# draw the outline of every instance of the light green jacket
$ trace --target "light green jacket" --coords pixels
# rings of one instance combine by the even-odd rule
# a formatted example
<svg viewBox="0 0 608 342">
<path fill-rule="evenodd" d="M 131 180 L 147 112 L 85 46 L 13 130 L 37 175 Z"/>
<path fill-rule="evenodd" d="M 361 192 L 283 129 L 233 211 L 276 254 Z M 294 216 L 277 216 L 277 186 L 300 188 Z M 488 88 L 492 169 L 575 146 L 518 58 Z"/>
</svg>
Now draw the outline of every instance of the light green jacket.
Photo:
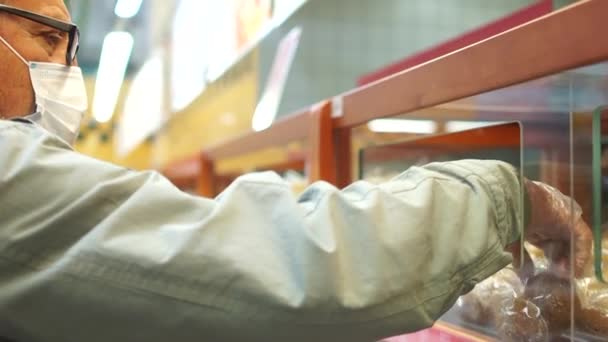
<svg viewBox="0 0 608 342">
<path fill-rule="evenodd" d="M 21 341 L 105 341 L 371 341 L 428 327 L 472 286 L 507 265 L 512 257 L 502 247 L 518 238 L 522 223 L 519 176 L 511 166 L 497 161 L 463 161 L 433 164 L 408 170 L 392 181 L 377 187 L 361 181 L 341 191 L 326 183 L 315 183 L 297 199 L 283 181 L 273 173 L 253 174 L 240 178 L 215 200 L 195 197 L 182 192 L 157 173 L 132 171 L 80 155 L 35 125 L 0 120 L 0 334 Z"/>
</svg>

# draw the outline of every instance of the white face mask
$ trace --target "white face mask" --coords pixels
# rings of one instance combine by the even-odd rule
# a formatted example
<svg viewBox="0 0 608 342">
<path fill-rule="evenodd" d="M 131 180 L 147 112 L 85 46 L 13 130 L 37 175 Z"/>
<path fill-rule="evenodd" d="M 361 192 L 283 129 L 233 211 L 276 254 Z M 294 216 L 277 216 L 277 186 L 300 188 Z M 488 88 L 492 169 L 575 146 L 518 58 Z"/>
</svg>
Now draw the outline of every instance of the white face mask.
<svg viewBox="0 0 608 342">
<path fill-rule="evenodd" d="M 57 136 L 69 144 L 73 145 L 79 133 L 81 122 L 88 105 L 88 100 L 81 68 L 53 63 L 31 62 L 27 61 L 1 36 L 0 41 L 4 43 L 9 49 L 29 67 L 31 81 L 35 95 L 36 113 L 25 118 L 39 125 L 51 133 Z"/>
</svg>

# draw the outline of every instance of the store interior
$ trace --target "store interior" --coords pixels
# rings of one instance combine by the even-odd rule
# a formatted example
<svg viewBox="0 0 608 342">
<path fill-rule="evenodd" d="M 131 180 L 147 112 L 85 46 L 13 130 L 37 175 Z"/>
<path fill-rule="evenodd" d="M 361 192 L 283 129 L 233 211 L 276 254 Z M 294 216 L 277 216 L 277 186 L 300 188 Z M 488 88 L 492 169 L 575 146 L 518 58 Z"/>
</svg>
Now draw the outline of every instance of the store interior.
<svg viewBox="0 0 608 342">
<path fill-rule="evenodd" d="M 282 88 L 274 119 L 288 115 L 312 104 L 357 87 L 364 76 L 500 19 L 535 3 L 531 0 L 512 0 L 493 3 L 477 0 L 462 2 L 413 0 L 409 1 L 389 0 L 380 7 L 366 0 L 303 1 L 299 0 L 255 1 L 225 1 L 220 4 L 202 1 L 166 1 L 144 0 L 134 16 L 123 18 L 115 13 L 116 1 L 104 2 L 69 0 L 69 5 L 83 36 L 78 60 L 86 73 L 91 105 L 78 147 L 80 151 L 136 169 L 159 168 L 192 155 L 198 149 L 252 130 L 252 118 L 267 85 L 280 42 L 296 27 L 302 32 Z M 129 137 L 120 137 L 123 122 L 136 122 L 135 128 L 123 129 Z M 104 54 L 104 42 L 107 50 L 123 50 Z"/>
<path fill-rule="evenodd" d="M 581 277 L 555 278 L 547 255 L 525 243 L 520 253 L 531 259 L 534 269 L 523 281 L 520 265 L 512 265 L 483 282 L 461 298 L 432 329 L 386 341 L 607 341 L 608 335 L 608 228 L 608 53 L 604 43 L 605 25 L 597 11 L 608 9 L 604 0 L 507 0 L 499 1 L 477 0 L 170 0 L 116 1 L 66 0 L 82 35 L 79 62 L 84 71 L 90 105 L 75 148 L 86 155 L 136 170 L 158 170 L 181 189 L 197 196 L 215 197 L 244 173 L 272 170 L 280 174 L 298 195 L 314 181 L 326 181 L 342 187 L 360 179 L 379 184 L 414 166 L 459 159 L 489 159 L 506 161 L 518 167 L 523 177 L 548 183 L 575 199 L 594 234 L 593 256 Z M 574 203 L 569 214 L 576 215 Z"/>
</svg>

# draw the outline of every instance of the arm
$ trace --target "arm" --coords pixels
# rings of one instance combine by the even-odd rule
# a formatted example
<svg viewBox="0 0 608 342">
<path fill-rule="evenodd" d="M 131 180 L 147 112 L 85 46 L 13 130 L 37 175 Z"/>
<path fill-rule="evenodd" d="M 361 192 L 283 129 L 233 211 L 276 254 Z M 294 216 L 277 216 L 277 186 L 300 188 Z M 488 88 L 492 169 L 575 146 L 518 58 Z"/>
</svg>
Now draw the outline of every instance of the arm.
<svg viewBox="0 0 608 342">
<path fill-rule="evenodd" d="M 511 258 L 503 248 L 518 237 L 521 223 L 519 181 L 514 169 L 504 163 L 473 161 L 434 164 L 411 169 L 392 181 L 378 187 L 360 181 L 341 192 L 324 182 L 313 185 L 298 199 L 274 173 L 255 174 L 240 178 L 215 200 L 193 197 L 179 191 L 158 174 L 133 172 L 74 153 L 40 130 L 20 124 L 0 123 L 0 258 L 0 333 L 23 340 L 102 341 L 114 340 L 181 341 L 220 340 L 272 341 L 277 340 L 338 340 L 365 341 L 429 327 L 463 292 L 508 264 Z"/>
</svg>

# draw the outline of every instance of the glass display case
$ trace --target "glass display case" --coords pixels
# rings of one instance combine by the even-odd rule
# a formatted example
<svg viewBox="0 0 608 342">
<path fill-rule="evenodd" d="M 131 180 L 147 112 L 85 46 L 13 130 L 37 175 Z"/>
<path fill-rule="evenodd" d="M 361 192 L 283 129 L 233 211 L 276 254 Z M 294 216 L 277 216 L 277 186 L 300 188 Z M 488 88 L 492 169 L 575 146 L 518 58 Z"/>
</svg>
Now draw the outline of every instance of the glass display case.
<svg viewBox="0 0 608 342">
<path fill-rule="evenodd" d="M 582 276 L 575 277 L 571 266 L 567 277 L 550 261 L 552 250 L 574 250 L 574 246 L 558 246 L 541 249 L 524 242 L 522 252 L 534 267 L 533 273 L 524 276 L 520 271 L 522 265 L 512 265 L 479 284 L 469 293 L 462 297 L 441 320 L 475 336 L 474 340 L 484 339 L 506 341 L 608 341 L 608 286 L 603 281 L 608 278 L 608 137 L 608 82 L 608 62 L 571 70 L 540 79 L 399 116 L 405 133 L 394 131 L 390 134 L 373 132 L 374 126 L 359 127 L 354 132 L 359 149 L 358 177 L 375 182 L 389 179 L 413 165 L 466 158 L 503 160 L 517 167 L 523 177 L 553 186 L 576 201 L 570 202 L 569 215 L 574 223 L 579 204 L 585 221 L 593 231 L 594 239 L 592 256 Z M 413 127 L 420 122 L 432 123 L 430 134 L 423 136 L 406 133 L 409 125 Z"/>
<path fill-rule="evenodd" d="M 593 234 L 591 256 L 582 275 L 575 276 L 572 265 L 555 264 L 550 261 L 557 252 L 575 252 L 573 243 L 539 247 L 522 241 L 518 257 L 524 262 L 508 266 L 463 295 L 432 329 L 394 338 L 388 341 L 608 341 L 608 264 L 608 63 L 590 64 L 608 60 L 608 45 L 600 43 L 608 11 L 608 0 L 581 0 L 568 7 L 441 57 L 336 96 L 279 120 L 269 129 L 244 135 L 205 149 L 191 162 L 165 173 L 185 189 L 195 186 L 199 195 L 211 197 L 230 180 L 221 178 L 219 164 L 228 159 L 270 147 L 284 148 L 288 143 L 304 139 L 308 142 L 304 168 L 309 181 L 323 180 L 340 187 L 349 186 L 358 170 L 359 178 L 375 182 L 385 181 L 417 164 L 466 158 L 503 160 L 517 167 L 521 177 L 548 184 L 571 198 L 561 212 L 572 223 L 581 216 Z"/>
</svg>

